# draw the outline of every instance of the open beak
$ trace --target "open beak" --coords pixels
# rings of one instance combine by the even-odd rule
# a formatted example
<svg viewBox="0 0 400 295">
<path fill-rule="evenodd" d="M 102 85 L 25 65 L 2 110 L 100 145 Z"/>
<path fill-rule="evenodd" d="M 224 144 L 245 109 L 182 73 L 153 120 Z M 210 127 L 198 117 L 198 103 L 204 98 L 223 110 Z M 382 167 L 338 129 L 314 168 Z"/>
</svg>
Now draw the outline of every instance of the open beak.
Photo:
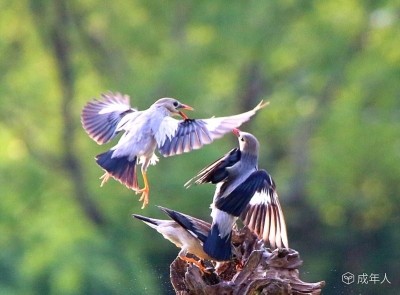
<svg viewBox="0 0 400 295">
<path fill-rule="evenodd" d="M 240 130 L 236 128 L 235 127 L 232 131 L 235 136 L 239 137 L 240 135 Z"/>
<path fill-rule="evenodd" d="M 182 103 L 179 107 L 179 109 L 181 109 L 193 111 L 194 109 L 190 106 L 183 104 Z M 181 111 L 178 112 L 181 117 L 185 120 L 188 120 L 189 119 L 187 115 Z"/>
</svg>

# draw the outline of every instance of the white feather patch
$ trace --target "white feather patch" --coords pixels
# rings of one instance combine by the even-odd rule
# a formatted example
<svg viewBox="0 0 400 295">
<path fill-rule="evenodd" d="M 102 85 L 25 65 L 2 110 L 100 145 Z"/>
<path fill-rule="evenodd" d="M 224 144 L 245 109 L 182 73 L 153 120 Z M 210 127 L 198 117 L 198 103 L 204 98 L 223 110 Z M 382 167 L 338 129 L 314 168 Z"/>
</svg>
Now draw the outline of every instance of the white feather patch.
<svg viewBox="0 0 400 295">
<path fill-rule="evenodd" d="M 253 206 L 259 204 L 271 204 L 271 197 L 267 190 L 263 190 L 260 192 L 256 192 L 251 199 L 249 203 L 249 204 Z"/>
<path fill-rule="evenodd" d="M 217 224 L 221 239 L 222 238 L 228 236 L 232 230 L 233 225 L 236 221 L 237 219 L 236 217 L 218 209 L 214 208 L 213 209 L 211 214 L 213 218 L 213 224 Z"/>
<path fill-rule="evenodd" d="M 111 104 L 104 108 L 99 111 L 98 114 L 105 114 L 113 112 L 118 112 L 118 113 L 122 112 L 127 111 L 131 108 L 129 106 L 121 104 Z"/>
<path fill-rule="evenodd" d="M 179 123 L 179 121 L 173 118 L 166 116 L 163 120 L 160 125 L 159 128 L 155 134 L 155 138 L 158 146 L 162 146 L 167 138 L 171 139 L 176 133 Z"/>
</svg>

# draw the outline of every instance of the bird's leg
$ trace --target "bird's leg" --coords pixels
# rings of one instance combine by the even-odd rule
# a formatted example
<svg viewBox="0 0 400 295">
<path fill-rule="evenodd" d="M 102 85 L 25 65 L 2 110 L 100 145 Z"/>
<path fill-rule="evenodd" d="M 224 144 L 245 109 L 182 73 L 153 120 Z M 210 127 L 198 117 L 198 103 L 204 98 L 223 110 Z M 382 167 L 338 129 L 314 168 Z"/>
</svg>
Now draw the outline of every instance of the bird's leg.
<svg viewBox="0 0 400 295">
<path fill-rule="evenodd" d="M 146 171 L 144 171 L 143 169 L 141 170 L 142 174 L 144 183 L 144 188 L 137 190 L 136 193 L 142 193 L 141 197 L 140 197 L 139 201 L 143 201 L 143 205 L 142 205 L 141 209 L 144 209 L 149 202 L 149 186 L 147 178 Z"/>
<path fill-rule="evenodd" d="M 104 172 L 106 173 L 102 175 L 99 179 L 102 179 L 100 186 L 101 187 L 109 180 L 110 176 L 111 175 L 107 172 Z"/>
</svg>

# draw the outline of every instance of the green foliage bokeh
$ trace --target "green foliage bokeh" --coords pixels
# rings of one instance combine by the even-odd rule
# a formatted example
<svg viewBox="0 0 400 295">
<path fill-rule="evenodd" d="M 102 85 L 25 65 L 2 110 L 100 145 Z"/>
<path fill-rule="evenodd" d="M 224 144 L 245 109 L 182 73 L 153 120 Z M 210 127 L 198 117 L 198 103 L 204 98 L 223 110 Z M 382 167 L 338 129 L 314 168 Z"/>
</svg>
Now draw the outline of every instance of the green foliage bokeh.
<svg viewBox="0 0 400 295">
<path fill-rule="evenodd" d="M 242 128 L 257 135 L 261 143 L 260 167 L 267 169 L 275 179 L 288 226 L 290 246 L 299 251 L 304 261 L 300 277 L 307 281 L 328 281 L 324 294 L 397 294 L 394 287 L 400 285 L 399 272 L 400 118 L 400 1 L 166 1 L 126 1 L 5 0 L 0 3 L 0 187 L 0 294 L 172 294 L 168 271 L 178 249 L 145 225 L 131 218 L 132 212 L 164 219 L 154 205 L 161 205 L 208 220 L 213 187 L 207 185 L 184 189 L 183 184 L 200 169 L 236 145 L 235 137 L 228 135 L 201 150 L 177 157 L 162 158 L 156 167 L 149 167 L 150 205 L 142 211 L 135 194 L 113 180 L 99 188 L 101 169 L 95 165 L 94 156 L 113 145 L 99 146 L 88 137 L 80 126 L 80 111 L 87 101 L 109 90 L 130 94 L 132 106 L 144 109 L 161 96 L 176 97 L 196 109 L 188 115 L 198 118 L 228 115 L 248 109 L 263 99 L 272 103 Z M 65 160 L 69 151 L 77 159 L 87 195 L 103 218 L 103 223 L 95 223 L 83 208 L 76 190 L 76 182 Z M 64 104 L 65 87 L 54 41 L 67 39 L 72 93 L 68 103 Z M 346 272 L 386 275 L 391 283 L 347 286 L 341 282 L 341 275 Z M 72 122 L 63 115 L 66 107 L 71 111 Z M 71 131 L 69 139 L 64 138 L 65 130 Z"/>
</svg>

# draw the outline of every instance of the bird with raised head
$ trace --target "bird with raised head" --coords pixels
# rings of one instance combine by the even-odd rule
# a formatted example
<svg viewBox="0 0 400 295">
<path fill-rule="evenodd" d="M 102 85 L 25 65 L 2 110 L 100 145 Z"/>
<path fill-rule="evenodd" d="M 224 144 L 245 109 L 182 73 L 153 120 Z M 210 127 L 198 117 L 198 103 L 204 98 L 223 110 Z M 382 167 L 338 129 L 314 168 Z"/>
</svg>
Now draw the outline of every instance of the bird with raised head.
<svg viewBox="0 0 400 295">
<path fill-rule="evenodd" d="M 210 257 L 221 260 L 228 259 L 231 255 L 231 238 L 232 228 L 238 218 L 261 239 L 273 248 L 280 247 L 288 247 L 288 242 L 285 219 L 279 201 L 274 181 L 267 171 L 258 168 L 259 143 L 256 137 L 249 133 L 234 129 L 233 133 L 238 137 L 239 148 L 235 148 L 222 157 L 203 169 L 185 184 L 186 188 L 193 183 L 199 184 L 208 183 L 216 184 L 216 188 L 211 206 L 212 210 L 211 215 L 213 219 L 211 230 L 204 244 L 204 250 Z"/>
</svg>

